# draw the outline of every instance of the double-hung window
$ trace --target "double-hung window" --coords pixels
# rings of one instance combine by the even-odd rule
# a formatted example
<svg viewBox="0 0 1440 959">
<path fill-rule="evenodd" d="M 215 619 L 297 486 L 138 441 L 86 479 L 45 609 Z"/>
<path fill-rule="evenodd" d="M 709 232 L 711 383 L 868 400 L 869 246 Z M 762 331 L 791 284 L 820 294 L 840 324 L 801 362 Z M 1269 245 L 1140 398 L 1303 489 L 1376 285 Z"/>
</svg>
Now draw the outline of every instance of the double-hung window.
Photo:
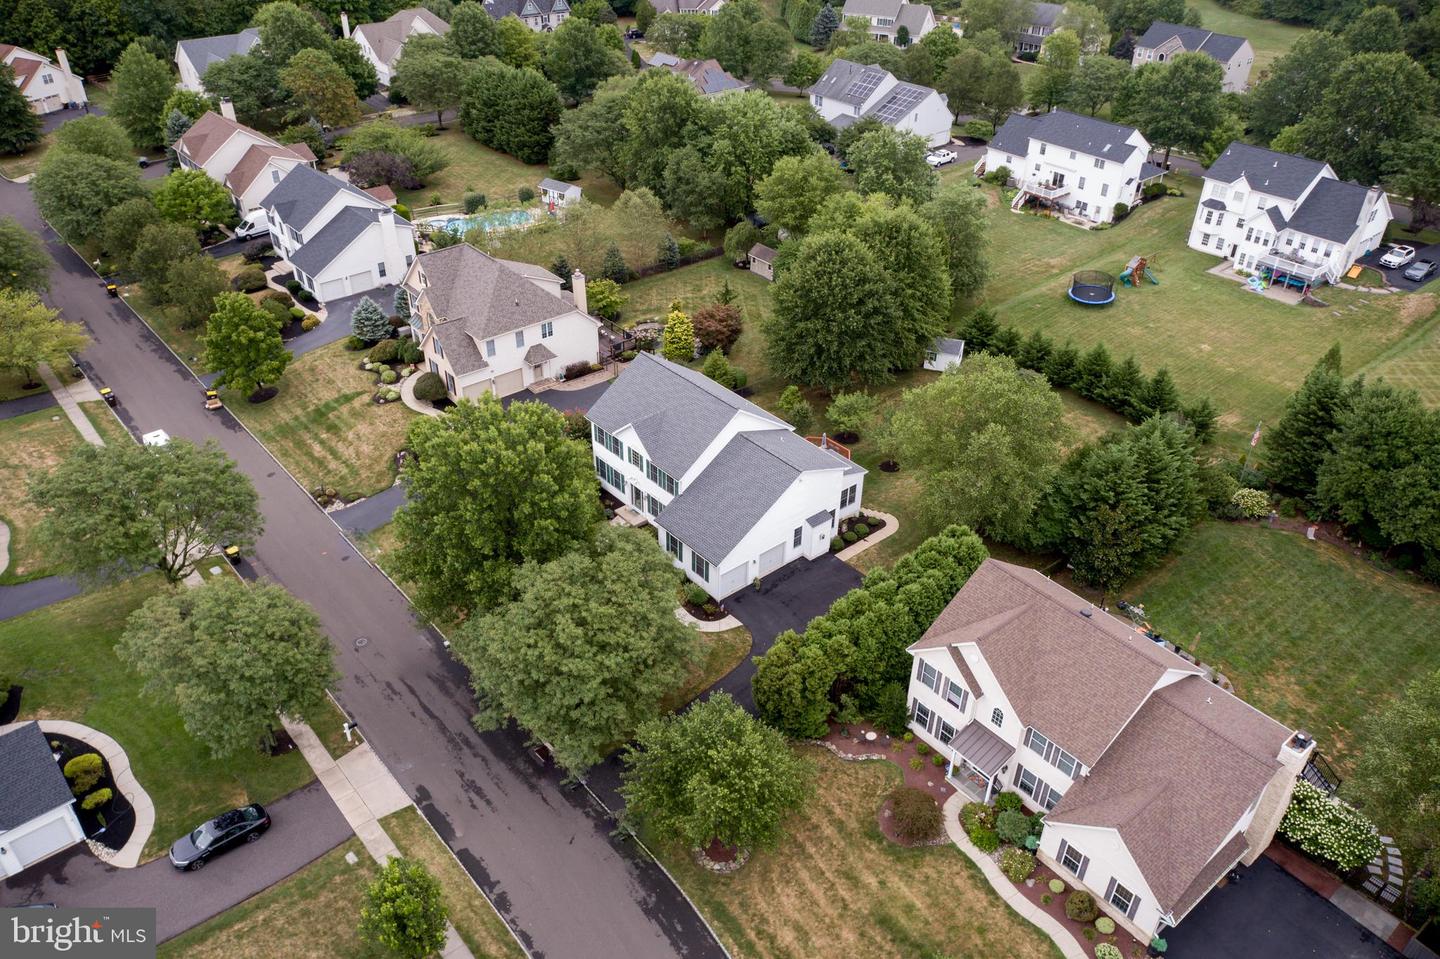
<svg viewBox="0 0 1440 959">
<path fill-rule="evenodd" d="M 921 683 L 935 692 L 940 693 L 942 678 L 936 669 L 929 663 L 922 658 L 919 662 L 919 678 Z"/>
<path fill-rule="evenodd" d="M 540 326 L 540 334 L 542 339 L 553 337 L 553 321 L 544 321 Z"/>
<path fill-rule="evenodd" d="M 1082 877 L 1082 868 L 1087 858 L 1077 849 L 1067 843 L 1060 856 L 1060 862 L 1070 872 L 1078 877 Z"/>
<path fill-rule="evenodd" d="M 1004 719 L 1004 714 L 1002 709 L 995 707 L 992 711 L 990 719 L 991 724 L 998 728 L 1003 727 Z"/>
<path fill-rule="evenodd" d="M 927 730 L 929 729 L 933 720 L 933 715 L 931 710 L 923 704 L 917 701 L 914 705 L 913 716 L 914 722 Z"/>
<path fill-rule="evenodd" d="M 956 683 L 952 680 L 947 680 L 946 686 L 945 697 L 946 701 L 958 709 L 963 711 L 968 703 L 969 693 L 964 687 Z"/>
<path fill-rule="evenodd" d="M 857 491 L 858 485 L 852 485 L 842 492 L 840 508 L 843 509 L 854 503 L 857 497 Z"/>
<path fill-rule="evenodd" d="M 1105 167 L 1105 161 L 1100 158 L 1094 158 L 1094 168 L 1103 170 Z"/>
<path fill-rule="evenodd" d="M 652 461 L 647 463 L 647 476 L 650 481 L 663 489 L 671 495 L 678 495 L 678 484 L 668 473 L 657 467 Z"/>
<path fill-rule="evenodd" d="M 619 457 L 624 458 L 624 447 L 622 442 L 616 437 L 602 429 L 597 424 L 592 424 L 592 429 L 595 441 L 610 452 Z"/>
<path fill-rule="evenodd" d="M 708 581 L 710 573 L 710 564 L 698 553 L 691 549 L 691 568 L 693 572 L 703 580 Z"/>
<path fill-rule="evenodd" d="M 803 534 L 803 527 L 796 527 L 793 532 L 792 537 L 792 547 L 797 548 L 801 546 Z"/>
<path fill-rule="evenodd" d="M 1135 894 L 1116 881 L 1107 898 L 1110 903 L 1127 916 L 1133 916 L 1132 908 L 1137 900 Z"/>
<path fill-rule="evenodd" d="M 632 447 L 629 451 L 629 462 L 634 466 L 644 471 L 644 459 L 638 451 Z"/>
<path fill-rule="evenodd" d="M 1034 773 L 1022 766 L 1018 766 L 1015 784 L 1017 789 L 1029 796 L 1035 796 L 1039 784 L 1039 780 Z"/>
<path fill-rule="evenodd" d="M 954 738 L 956 734 L 956 728 L 941 718 L 937 723 L 935 734 L 940 741 L 948 745 Z"/>
<path fill-rule="evenodd" d="M 603 459 L 597 456 L 595 462 L 597 475 L 607 484 L 623 493 L 625 488 L 624 478 L 616 469 Z"/>
<path fill-rule="evenodd" d="M 487 357 L 494 357 L 496 354 L 496 344 L 494 339 L 488 339 L 485 344 L 486 354 Z"/>
<path fill-rule="evenodd" d="M 666 549 L 678 560 L 683 560 L 683 545 L 680 540 L 667 531 L 666 534 Z"/>
<path fill-rule="evenodd" d="M 647 493 L 645 497 L 646 503 L 646 512 L 653 516 L 658 516 L 664 506 L 651 495 Z"/>
<path fill-rule="evenodd" d="M 514 334 L 515 344 L 516 348 L 525 346 L 524 331 L 522 330 L 516 330 Z"/>
<path fill-rule="evenodd" d="M 1026 743 L 1027 747 L 1043 757 L 1050 745 L 1049 740 L 1037 731 L 1030 728 L 1027 732 Z"/>
</svg>

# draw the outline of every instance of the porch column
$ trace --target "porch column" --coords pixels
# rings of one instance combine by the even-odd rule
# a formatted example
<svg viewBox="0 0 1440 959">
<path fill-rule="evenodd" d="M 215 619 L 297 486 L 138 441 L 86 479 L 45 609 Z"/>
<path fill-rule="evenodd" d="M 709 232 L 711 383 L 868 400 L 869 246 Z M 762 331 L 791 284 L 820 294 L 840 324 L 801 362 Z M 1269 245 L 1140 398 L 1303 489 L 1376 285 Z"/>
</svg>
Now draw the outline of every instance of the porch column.
<svg viewBox="0 0 1440 959">
<path fill-rule="evenodd" d="M 994 792 L 994 782 L 995 776 L 987 777 L 987 786 L 985 794 L 984 803 L 988 805 Z"/>
</svg>

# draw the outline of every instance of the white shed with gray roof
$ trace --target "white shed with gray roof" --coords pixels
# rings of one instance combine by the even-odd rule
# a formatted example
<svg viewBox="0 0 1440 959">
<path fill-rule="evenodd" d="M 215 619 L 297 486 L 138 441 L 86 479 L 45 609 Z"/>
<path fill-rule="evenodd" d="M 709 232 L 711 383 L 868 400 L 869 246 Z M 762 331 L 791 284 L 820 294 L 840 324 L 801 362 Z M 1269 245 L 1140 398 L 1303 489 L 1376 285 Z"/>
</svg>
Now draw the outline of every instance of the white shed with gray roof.
<svg viewBox="0 0 1440 959">
<path fill-rule="evenodd" d="M 75 799 L 38 723 L 28 722 L 9 726 L 0 731 L 0 877 L 15 875 L 31 865 L 82 841 L 85 837 L 73 807 Z"/>
<path fill-rule="evenodd" d="M 816 444 L 796 434 L 787 423 L 694 370 L 642 352 L 589 410 L 596 470 L 603 488 L 651 521 L 659 531 L 660 543 L 692 580 L 718 600 L 794 560 L 815 558 L 827 552 L 840 520 L 859 513 L 865 471 L 832 446 Z"/>
</svg>

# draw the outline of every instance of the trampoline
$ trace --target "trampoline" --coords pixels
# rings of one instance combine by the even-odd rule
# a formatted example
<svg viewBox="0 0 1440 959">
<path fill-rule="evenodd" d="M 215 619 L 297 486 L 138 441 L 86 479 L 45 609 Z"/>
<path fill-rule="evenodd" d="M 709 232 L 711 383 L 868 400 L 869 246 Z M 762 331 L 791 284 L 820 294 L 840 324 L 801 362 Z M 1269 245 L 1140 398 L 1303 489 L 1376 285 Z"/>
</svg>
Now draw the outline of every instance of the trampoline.
<svg viewBox="0 0 1440 959">
<path fill-rule="evenodd" d="M 1071 299 L 1084 305 L 1103 305 L 1111 303 L 1115 298 L 1114 284 L 1116 279 L 1111 275 L 1102 271 L 1083 271 L 1073 275 L 1068 294 Z"/>
</svg>

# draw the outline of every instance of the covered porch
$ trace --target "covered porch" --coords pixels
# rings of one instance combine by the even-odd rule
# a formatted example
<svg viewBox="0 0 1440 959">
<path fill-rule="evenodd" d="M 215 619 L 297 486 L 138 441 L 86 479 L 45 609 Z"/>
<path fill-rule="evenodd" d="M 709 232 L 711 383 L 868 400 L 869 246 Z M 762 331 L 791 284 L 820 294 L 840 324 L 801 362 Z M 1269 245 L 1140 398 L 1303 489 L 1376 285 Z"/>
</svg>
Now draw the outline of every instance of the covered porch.
<svg viewBox="0 0 1440 959">
<path fill-rule="evenodd" d="M 973 719 L 951 739 L 947 747 L 948 757 L 946 779 L 959 791 L 979 802 L 989 803 L 1003 786 L 1003 778 L 1015 749 L 984 724 Z"/>
</svg>

